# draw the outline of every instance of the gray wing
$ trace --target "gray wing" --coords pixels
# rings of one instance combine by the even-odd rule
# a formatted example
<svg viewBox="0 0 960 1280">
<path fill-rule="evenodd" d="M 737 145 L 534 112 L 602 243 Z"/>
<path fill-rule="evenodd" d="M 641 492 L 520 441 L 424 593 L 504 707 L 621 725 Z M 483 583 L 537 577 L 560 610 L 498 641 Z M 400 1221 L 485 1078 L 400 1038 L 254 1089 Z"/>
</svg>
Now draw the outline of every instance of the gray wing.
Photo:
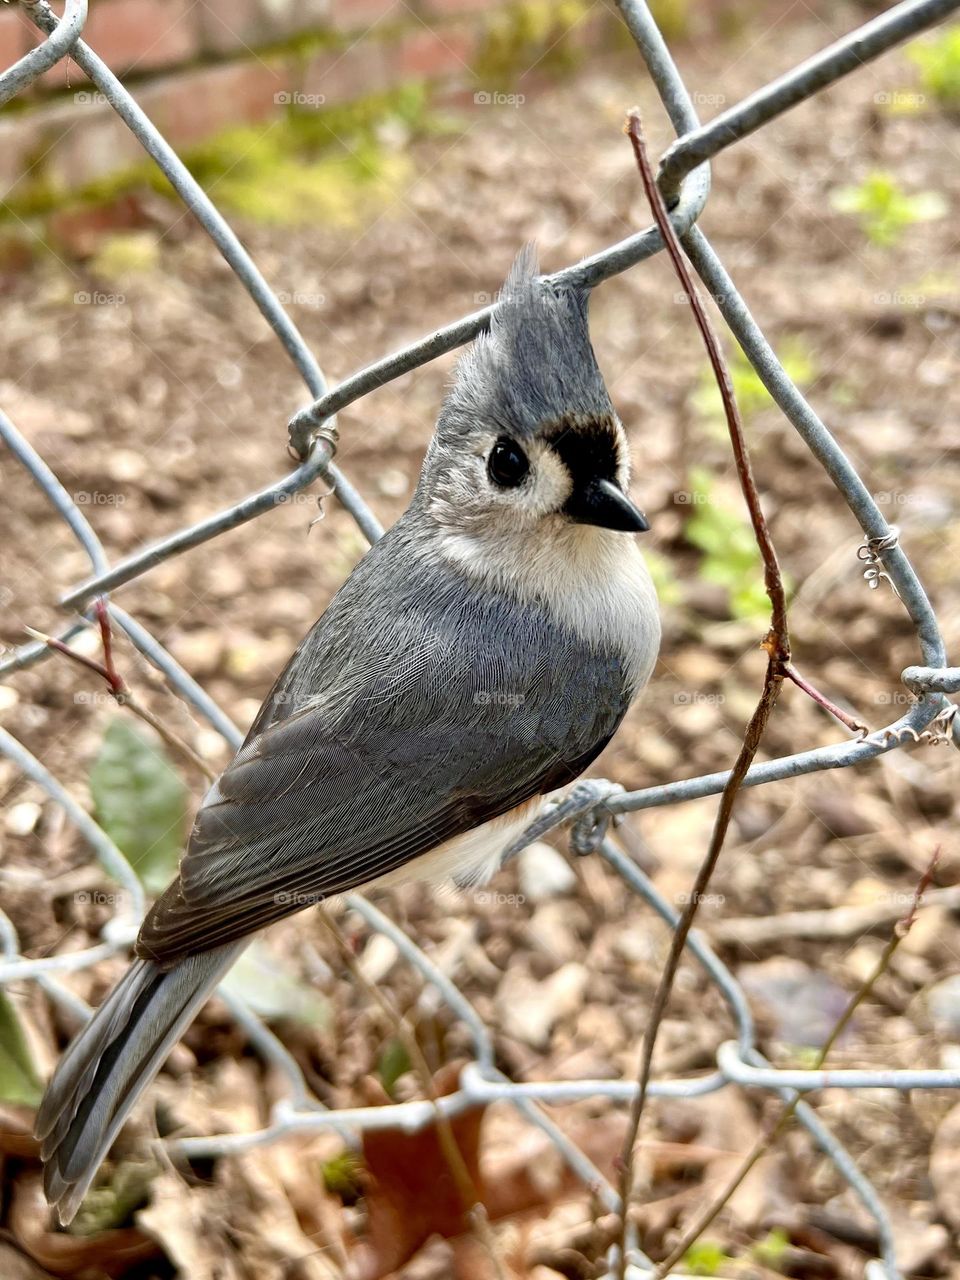
<svg viewBox="0 0 960 1280">
<path fill-rule="evenodd" d="M 462 596 L 433 587 L 428 599 L 351 627 L 348 610 L 330 608 L 289 664 L 240 752 L 208 794 L 199 812 L 178 879 L 158 901 L 144 923 L 138 944 L 139 954 L 164 964 L 241 937 L 313 902 L 369 882 L 456 836 L 574 779 L 607 743 L 626 706 L 620 660 L 601 657 L 540 614 L 496 598 L 464 618 Z"/>
</svg>

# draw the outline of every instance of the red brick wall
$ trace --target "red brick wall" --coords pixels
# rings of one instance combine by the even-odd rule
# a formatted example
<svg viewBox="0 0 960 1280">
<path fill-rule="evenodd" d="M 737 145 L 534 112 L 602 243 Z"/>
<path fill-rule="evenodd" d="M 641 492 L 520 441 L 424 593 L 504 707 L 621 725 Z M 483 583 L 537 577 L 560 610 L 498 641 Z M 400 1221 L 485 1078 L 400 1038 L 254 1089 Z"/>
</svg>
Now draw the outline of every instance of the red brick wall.
<svg viewBox="0 0 960 1280">
<path fill-rule="evenodd" d="M 522 0 L 91 0 L 83 39 L 123 82 L 176 149 L 186 149 L 230 126 L 256 123 L 296 105 L 311 108 L 338 104 L 387 90 L 409 79 L 437 83 L 450 93 L 463 96 L 504 87 L 486 84 L 476 72 L 492 28 L 498 26 L 501 49 L 505 22 Z M 0 113 L 0 197 L 15 208 L 29 206 L 28 193 L 42 190 L 48 200 L 142 164 L 145 156 L 133 136 L 72 61 L 64 59 Z M 0 5 L 0 67 L 7 67 L 41 38 L 15 5 Z M 586 4 L 571 37 L 577 48 L 588 48 L 619 25 L 611 6 Z M 725 0 L 701 0 L 698 16 L 722 6 Z M 554 31 L 531 57 L 532 64 L 556 42 Z M 523 87 L 529 93 L 533 77 L 525 77 Z"/>
<path fill-rule="evenodd" d="M 331 105 L 378 93 L 411 79 L 444 83 L 465 93 L 477 87 L 472 65 L 489 24 L 512 0 L 198 0 L 92 0 L 83 39 L 115 72 L 175 148 L 187 148 L 229 126 L 256 123 L 293 105 Z M 14 205 L 41 182 L 48 193 L 67 192 L 141 164 L 144 156 L 135 140 L 72 60 L 61 61 L 0 114 L 0 197 Z M 7 67 L 41 38 L 16 7 L 0 6 L 0 67 Z"/>
</svg>

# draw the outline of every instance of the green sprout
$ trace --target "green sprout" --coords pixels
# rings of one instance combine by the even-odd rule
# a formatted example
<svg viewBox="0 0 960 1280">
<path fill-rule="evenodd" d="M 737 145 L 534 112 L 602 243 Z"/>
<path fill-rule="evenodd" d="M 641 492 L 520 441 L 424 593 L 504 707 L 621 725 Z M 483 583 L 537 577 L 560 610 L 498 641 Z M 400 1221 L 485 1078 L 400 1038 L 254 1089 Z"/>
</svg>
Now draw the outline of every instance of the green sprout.
<svg viewBox="0 0 960 1280">
<path fill-rule="evenodd" d="M 840 212 L 857 218 L 863 231 L 875 244 L 885 247 L 893 246 L 900 240 L 905 229 L 913 224 L 938 219 L 947 213 L 947 204 L 942 195 L 932 190 L 910 194 L 903 190 L 893 175 L 884 171 L 873 171 L 858 185 L 839 188 L 832 193 L 831 204 Z"/>
<path fill-rule="evenodd" d="M 742 515 L 716 498 L 710 475 L 701 468 L 692 468 L 690 475 L 691 492 L 687 495 L 692 511 L 684 530 L 686 539 L 702 553 L 698 574 L 703 580 L 726 588 L 731 614 L 736 618 L 750 621 L 761 625 L 768 620 L 770 608 L 764 585 L 763 565 L 750 522 Z"/>
<path fill-rule="evenodd" d="M 742 418 L 745 422 L 773 404 L 772 398 L 754 368 L 740 347 L 735 347 L 728 363 L 735 398 Z M 702 370 L 698 384 L 691 397 L 691 405 L 707 424 L 725 429 L 726 419 L 723 403 L 712 369 L 708 365 Z M 801 389 L 814 381 L 817 372 L 814 357 L 801 338 L 787 338 L 779 352 L 781 363 L 792 381 Z"/>
<path fill-rule="evenodd" d="M 935 37 L 911 45 L 907 51 L 907 56 L 919 70 L 921 87 L 942 106 L 952 110 L 960 110 L 960 24 L 952 24 Z"/>
<path fill-rule="evenodd" d="M 717 1276 L 724 1264 L 731 1262 L 731 1257 L 719 1242 L 708 1240 L 700 1240 L 692 1245 L 685 1253 L 683 1259 L 683 1267 L 689 1274 L 701 1276 Z"/>
</svg>

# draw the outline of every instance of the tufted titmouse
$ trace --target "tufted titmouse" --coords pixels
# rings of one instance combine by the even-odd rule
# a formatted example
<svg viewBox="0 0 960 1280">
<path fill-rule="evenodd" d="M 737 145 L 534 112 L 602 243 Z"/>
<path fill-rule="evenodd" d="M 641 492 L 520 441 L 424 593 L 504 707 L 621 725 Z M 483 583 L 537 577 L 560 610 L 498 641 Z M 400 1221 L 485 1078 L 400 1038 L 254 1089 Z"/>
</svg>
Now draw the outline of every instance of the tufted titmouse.
<svg viewBox="0 0 960 1280">
<path fill-rule="evenodd" d="M 488 334 L 479 337 L 458 365 L 408 510 L 359 563 L 281 673 L 238 753 L 201 803 L 178 877 L 154 905 L 141 927 L 134 962 L 68 1049 L 49 1084 L 37 1117 L 48 1199 L 70 1221 L 120 1126 L 198 1009 L 256 931 L 306 906 L 356 888 L 411 878 L 476 883 L 496 870 L 503 849 L 529 824 L 543 798 L 572 782 L 603 749 L 652 670 L 660 640 L 656 597 L 633 534 L 649 526 L 627 495 L 628 444 L 596 364 L 587 329 L 587 293 L 538 279 L 534 254 L 526 248 L 509 274 Z"/>
</svg>

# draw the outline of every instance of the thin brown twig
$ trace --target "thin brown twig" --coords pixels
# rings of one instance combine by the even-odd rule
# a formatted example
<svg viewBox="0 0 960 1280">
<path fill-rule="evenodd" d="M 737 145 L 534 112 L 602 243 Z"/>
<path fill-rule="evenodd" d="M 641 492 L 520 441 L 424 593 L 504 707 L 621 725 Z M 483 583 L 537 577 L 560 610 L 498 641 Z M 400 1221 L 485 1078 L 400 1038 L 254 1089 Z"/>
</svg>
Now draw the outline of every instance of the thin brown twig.
<svg viewBox="0 0 960 1280">
<path fill-rule="evenodd" d="M 382 990 L 368 979 L 361 968 L 354 953 L 335 922 L 322 908 L 318 916 L 333 939 L 351 975 L 370 1000 L 378 1005 L 403 1043 L 412 1065 L 416 1071 L 425 1096 L 434 1106 L 439 1143 L 458 1189 L 465 1216 L 472 1223 L 481 1242 L 486 1249 L 499 1280 L 506 1280 L 497 1245 L 484 1204 L 457 1143 L 449 1117 L 441 1109 L 429 1066 L 409 1021 L 393 1005 Z"/>
<path fill-rule="evenodd" d="M 820 706 L 851 731 L 863 736 L 869 732 L 869 727 L 864 723 L 856 719 L 828 698 L 814 686 L 801 676 L 792 662 L 788 661 L 782 664 L 783 674 Z"/>
<path fill-rule="evenodd" d="M 712 1224 L 758 1162 L 785 1130 L 794 1116 L 801 1097 L 798 1092 L 785 1107 L 775 1122 L 759 1136 L 750 1151 L 715 1198 L 687 1228 L 668 1255 L 655 1268 L 651 1280 L 662 1280 Z M 939 862 L 941 849 L 937 846 L 913 893 L 908 911 L 897 922 L 873 969 L 848 1002 L 817 1055 L 814 1068 L 819 1070 L 849 1024 L 856 1010 L 871 993 L 882 975 L 886 972 L 897 949 L 910 930 Z"/>
<path fill-rule="evenodd" d="M 192 747 L 140 701 L 126 683 L 115 666 L 112 642 L 112 632 L 105 604 L 102 598 L 97 600 L 96 607 L 104 656 L 103 663 L 76 651 L 59 639 L 30 627 L 24 628 L 28 633 L 46 644 L 52 649 L 99 676 L 106 683 L 109 693 L 119 706 L 125 707 L 153 729 L 172 750 L 181 756 L 212 782 L 219 774 L 194 751 Z"/>
<path fill-rule="evenodd" d="M 764 567 L 765 588 L 771 604 L 771 626 L 761 645 L 769 656 L 762 691 L 721 798 L 710 842 L 686 905 L 673 932 L 670 949 L 644 1035 L 638 1078 L 638 1091 L 631 1108 L 627 1132 L 620 1156 L 621 1233 L 619 1256 L 619 1280 L 624 1280 L 627 1263 L 626 1242 L 629 1204 L 633 1181 L 635 1149 L 647 1096 L 656 1039 L 694 917 L 722 851 L 737 792 L 755 756 L 784 679 L 782 666 L 790 660 L 786 596 L 775 550 L 761 506 L 731 380 L 721 348 L 691 276 L 652 171 L 646 151 L 639 111 L 630 112 L 627 128 L 648 201 L 672 263 L 686 295 L 705 346 L 723 402 L 736 468 Z"/>
</svg>

